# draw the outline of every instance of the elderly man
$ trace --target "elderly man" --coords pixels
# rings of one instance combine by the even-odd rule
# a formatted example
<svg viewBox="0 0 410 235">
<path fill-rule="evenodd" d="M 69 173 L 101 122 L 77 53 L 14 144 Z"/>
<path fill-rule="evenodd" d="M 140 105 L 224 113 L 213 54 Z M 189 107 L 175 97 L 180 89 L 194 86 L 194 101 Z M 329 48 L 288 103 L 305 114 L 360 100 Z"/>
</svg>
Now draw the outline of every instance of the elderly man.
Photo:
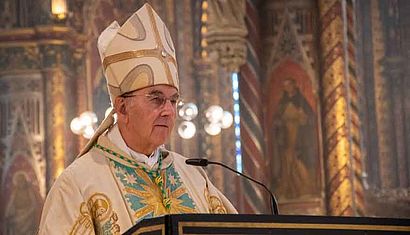
<svg viewBox="0 0 410 235">
<path fill-rule="evenodd" d="M 176 107 L 179 100 L 179 85 L 174 46 L 166 26 L 147 3 L 134 14 L 120 27 L 117 22 L 112 23 L 99 37 L 98 44 L 111 99 L 115 108 L 102 123 L 79 157 L 62 173 L 53 186 L 46 200 L 42 215 L 39 234 L 121 234 L 143 219 L 173 213 L 237 213 L 231 204 L 210 182 L 202 168 L 188 166 L 184 163 L 185 158 L 162 147 L 172 131 L 176 116 Z M 114 123 L 113 113 L 117 113 L 117 122 Z"/>
</svg>

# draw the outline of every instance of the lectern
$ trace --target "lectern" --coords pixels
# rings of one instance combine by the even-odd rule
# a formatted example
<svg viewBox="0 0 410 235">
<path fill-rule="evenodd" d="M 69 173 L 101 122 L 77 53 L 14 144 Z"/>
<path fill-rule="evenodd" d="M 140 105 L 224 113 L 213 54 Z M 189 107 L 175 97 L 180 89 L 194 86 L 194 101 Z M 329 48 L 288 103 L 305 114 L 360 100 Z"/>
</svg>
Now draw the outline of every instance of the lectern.
<svg viewBox="0 0 410 235">
<path fill-rule="evenodd" d="M 375 218 L 363 217 L 340 217 L 318 216 L 298 216 L 282 215 L 278 216 L 266 215 L 248 215 L 244 214 L 236 215 L 192 214 L 180 214 L 176 215 L 167 215 L 155 218 L 143 220 L 127 231 L 124 235 L 148 235 L 205 234 L 260 234 L 295 235 L 338 235 L 342 234 L 351 235 L 377 235 L 410 234 L 410 219 Z"/>
</svg>

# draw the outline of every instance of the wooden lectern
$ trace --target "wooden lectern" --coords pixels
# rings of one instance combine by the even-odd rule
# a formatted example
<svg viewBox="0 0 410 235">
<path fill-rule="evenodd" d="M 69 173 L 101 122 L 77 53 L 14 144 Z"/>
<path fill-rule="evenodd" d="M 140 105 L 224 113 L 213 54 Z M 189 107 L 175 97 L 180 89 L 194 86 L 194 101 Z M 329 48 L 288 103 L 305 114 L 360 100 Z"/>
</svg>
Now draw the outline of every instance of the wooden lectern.
<svg viewBox="0 0 410 235">
<path fill-rule="evenodd" d="M 410 219 L 375 218 L 363 217 L 339 217 L 317 216 L 298 216 L 282 215 L 278 216 L 266 215 L 253 215 L 241 214 L 237 215 L 203 214 L 179 214 L 177 215 L 167 215 L 155 218 L 143 220 L 124 233 L 126 235 L 146 235 L 207 234 L 263 234 L 298 235 L 337 235 L 341 234 L 352 235 L 382 235 L 387 234 L 391 235 L 396 234 L 410 234 Z"/>
</svg>

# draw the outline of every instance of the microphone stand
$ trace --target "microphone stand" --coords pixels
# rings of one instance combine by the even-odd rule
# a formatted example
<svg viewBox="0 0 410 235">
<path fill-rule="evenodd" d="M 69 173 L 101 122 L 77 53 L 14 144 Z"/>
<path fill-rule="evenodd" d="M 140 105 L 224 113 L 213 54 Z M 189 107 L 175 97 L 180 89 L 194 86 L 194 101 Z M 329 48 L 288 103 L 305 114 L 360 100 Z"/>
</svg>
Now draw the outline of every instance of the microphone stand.
<svg viewBox="0 0 410 235">
<path fill-rule="evenodd" d="M 239 172 L 232 168 L 219 162 L 216 162 L 210 161 L 206 159 L 188 159 L 184 162 L 189 165 L 203 166 L 207 166 L 209 164 L 213 164 L 221 166 L 230 170 L 238 174 L 255 183 L 263 187 L 270 194 L 271 206 L 271 213 L 274 215 L 279 215 L 279 209 L 278 211 L 277 201 L 273 193 L 263 184 L 259 182 L 244 174 Z"/>
</svg>

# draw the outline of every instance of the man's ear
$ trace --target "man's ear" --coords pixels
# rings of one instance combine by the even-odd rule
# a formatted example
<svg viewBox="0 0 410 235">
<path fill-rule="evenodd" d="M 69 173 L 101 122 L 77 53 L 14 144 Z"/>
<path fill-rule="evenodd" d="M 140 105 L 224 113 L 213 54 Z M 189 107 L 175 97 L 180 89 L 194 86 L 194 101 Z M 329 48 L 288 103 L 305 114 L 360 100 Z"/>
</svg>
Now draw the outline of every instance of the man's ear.
<svg viewBox="0 0 410 235">
<path fill-rule="evenodd" d="M 127 118 L 127 110 L 126 105 L 125 98 L 121 97 L 116 97 L 114 103 L 114 107 L 118 116 L 118 118 L 122 120 L 126 120 Z"/>
</svg>

